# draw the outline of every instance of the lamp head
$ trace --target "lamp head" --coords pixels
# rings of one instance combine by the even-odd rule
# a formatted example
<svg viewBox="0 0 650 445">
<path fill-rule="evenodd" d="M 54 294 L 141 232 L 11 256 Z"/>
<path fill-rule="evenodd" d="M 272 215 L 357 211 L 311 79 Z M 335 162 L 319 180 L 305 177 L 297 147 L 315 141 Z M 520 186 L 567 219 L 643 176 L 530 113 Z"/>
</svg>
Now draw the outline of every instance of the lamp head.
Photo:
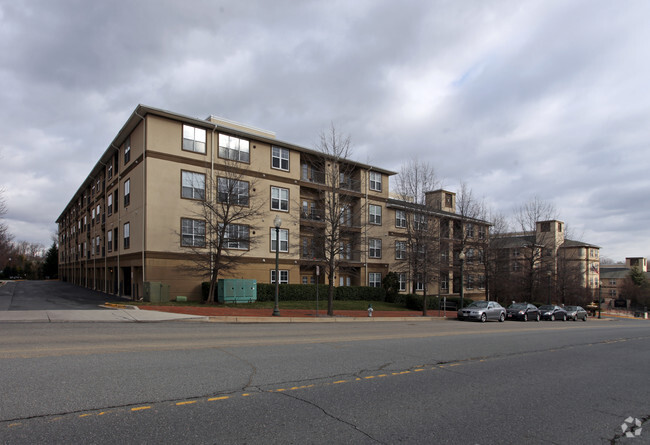
<svg viewBox="0 0 650 445">
<path fill-rule="evenodd" d="M 274 224 L 275 228 L 280 228 L 281 226 L 282 221 L 279 215 L 276 215 L 274 219 Z"/>
</svg>

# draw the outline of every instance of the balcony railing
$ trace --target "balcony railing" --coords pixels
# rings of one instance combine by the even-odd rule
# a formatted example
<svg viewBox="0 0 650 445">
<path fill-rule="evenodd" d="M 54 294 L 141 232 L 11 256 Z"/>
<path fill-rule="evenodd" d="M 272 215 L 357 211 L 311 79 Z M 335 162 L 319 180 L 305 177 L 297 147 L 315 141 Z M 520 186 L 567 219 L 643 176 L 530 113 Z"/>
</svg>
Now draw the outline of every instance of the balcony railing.
<svg viewBox="0 0 650 445">
<path fill-rule="evenodd" d="M 302 180 L 305 181 L 317 184 L 325 185 L 325 173 L 321 171 L 314 170 L 310 170 L 306 171 L 303 170 L 301 177 Z"/>
<path fill-rule="evenodd" d="M 324 221 L 324 211 L 320 209 L 312 209 L 310 210 L 301 212 L 301 219 L 305 220 L 314 221 Z"/>
</svg>

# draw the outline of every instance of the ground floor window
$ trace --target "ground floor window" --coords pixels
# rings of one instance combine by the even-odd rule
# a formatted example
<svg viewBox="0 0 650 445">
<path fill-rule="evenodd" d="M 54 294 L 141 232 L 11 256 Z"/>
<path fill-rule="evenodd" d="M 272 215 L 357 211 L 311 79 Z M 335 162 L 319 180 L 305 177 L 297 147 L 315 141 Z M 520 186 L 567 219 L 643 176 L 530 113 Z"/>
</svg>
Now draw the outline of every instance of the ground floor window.
<svg viewBox="0 0 650 445">
<path fill-rule="evenodd" d="M 280 270 L 278 271 L 280 276 L 279 284 L 288 284 L 289 282 L 289 271 L 287 270 Z M 271 284 L 275 284 L 276 280 L 276 270 L 272 268 L 271 273 Z"/>
<path fill-rule="evenodd" d="M 370 287 L 381 287 L 381 273 L 369 273 L 369 277 L 368 281 Z"/>
</svg>

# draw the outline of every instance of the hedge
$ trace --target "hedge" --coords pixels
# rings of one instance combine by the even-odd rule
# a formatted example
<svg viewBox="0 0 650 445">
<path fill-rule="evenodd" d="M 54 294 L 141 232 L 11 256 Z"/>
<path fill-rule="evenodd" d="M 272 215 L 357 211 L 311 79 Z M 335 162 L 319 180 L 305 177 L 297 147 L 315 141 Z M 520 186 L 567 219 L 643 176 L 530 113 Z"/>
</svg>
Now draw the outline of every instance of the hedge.
<svg viewBox="0 0 650 445">
<path fill-rule="evenodd" d="M 334 299 L 349 301 L 355 300 L 374 301 L 385 301 L 386 293 L 383 288 L 359 286 L 334 287 Z M 284 301 L 303 301 L 316 300 L 316 284 L 310 284 L 306 285 L 300 284 L 279 284 L 279 298 Z M 275 284 L 261 283 L 257 283 L 257 301 L 273 301 L 275 297 Z M 318 286 L 319 299 L 326 300 L 328 295 L 328 285 L 320 284 Z M 205 301 L 209 292 L 209 282 L 202 282 L 202 289 L 203 301 Z"/>
</svg>

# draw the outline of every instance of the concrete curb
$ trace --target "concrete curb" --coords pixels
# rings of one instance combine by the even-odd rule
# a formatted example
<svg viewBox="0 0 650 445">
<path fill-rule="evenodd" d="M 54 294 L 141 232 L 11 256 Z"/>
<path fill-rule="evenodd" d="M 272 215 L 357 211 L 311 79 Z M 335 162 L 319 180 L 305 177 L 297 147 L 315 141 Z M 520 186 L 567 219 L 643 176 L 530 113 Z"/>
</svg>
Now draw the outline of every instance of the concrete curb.
<svg viewBox="0 0 650 445">
<path fill-rule="evenodd" d="M 110 303 L 106 302 L 108 303 L 104 303 L 104 305 L 100 305 L 99 307 L 114 309 L 125 309 L 136 310 L 140 310 L 139 306 L 114 303 Z"/>
</svg>

